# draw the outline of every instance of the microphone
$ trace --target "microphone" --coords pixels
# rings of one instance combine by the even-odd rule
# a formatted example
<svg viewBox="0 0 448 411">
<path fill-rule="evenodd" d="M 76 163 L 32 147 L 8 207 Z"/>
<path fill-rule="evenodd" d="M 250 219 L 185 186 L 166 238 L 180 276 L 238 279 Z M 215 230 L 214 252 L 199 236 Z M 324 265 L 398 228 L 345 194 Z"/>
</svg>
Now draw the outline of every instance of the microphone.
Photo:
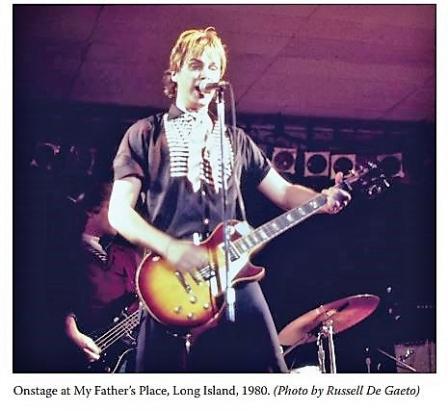
<svg viewBox="0 0 448 411">
<path fill-rule="evenodd" d="M 222 89 L 228 86 L 229 82 L 222 80 L 218 82 L 210 82 L 206 80 L 201 80 L 197 86 L 196 88 L 202 93 L 208 93 L 214 90 L 218 89 Z"/>
</svg>

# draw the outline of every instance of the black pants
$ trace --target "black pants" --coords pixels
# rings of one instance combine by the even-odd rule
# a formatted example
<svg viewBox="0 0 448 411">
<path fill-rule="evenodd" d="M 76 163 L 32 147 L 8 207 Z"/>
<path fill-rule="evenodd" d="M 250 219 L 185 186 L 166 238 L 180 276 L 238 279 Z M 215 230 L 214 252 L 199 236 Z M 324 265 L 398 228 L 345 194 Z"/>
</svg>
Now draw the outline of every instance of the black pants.
<svg viewBox="0 0 448 411">
<path fill-rule="evenodd" d="M 226 320 L 224 316 L 220 321 L 218 326 L 207 331 L 195 340 L 188 355 L 185 349 L 185 340 L 180 336 L 174 336 L 171 332 L 148 316 L 143 321 L 138 340 L 136 358 L 136 372 L 213 372 L 217 373 L 230 372 L 236 373 L 243 372 L 287 372 L 287 368 L 283 358 L 274 323 L 266 301 L 258 283 L 247 283 L 236 288 L 236 321 L 231 323 Z"/>
</svg>

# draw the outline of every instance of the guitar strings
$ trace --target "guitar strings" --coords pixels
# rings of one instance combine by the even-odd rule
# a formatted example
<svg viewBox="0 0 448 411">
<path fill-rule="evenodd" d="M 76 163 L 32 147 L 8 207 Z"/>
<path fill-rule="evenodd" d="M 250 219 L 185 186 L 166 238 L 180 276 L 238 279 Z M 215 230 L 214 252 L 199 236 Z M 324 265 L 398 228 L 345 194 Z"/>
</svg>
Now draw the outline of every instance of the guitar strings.
<svg viewBox="0 0 448 411">
<path fill-rule="evenodd" d="M 315 214 L 325 205 L 326 196 L 322 194 L 318 194 L 302 205 L 293 209 L 292 209 L 255 229 L 251 234 L 244 236 L 235 240 L 234 243 L 238 250 L 244 251 L 250 249 L 252 246 L 247 238 L 255 235 L 259 232 L 265 232 L 268 236 L 273 237 L 279 235 L 301 222 Z M 297 221 L 287 221 L 287 224 L 281 227 L 275 227 L 274 223 L 279 223 L 280 221 L 285 219 L 287 214 L 293 214 Z M 257 244 L 259 247 L 271 239 L 263 239 Z M 317 206 L 312 206 L 310 210 L 306 208 L 314 202 L 317 202 Z M 300 208 L 305 209 L 306 214 L 300 214 L 298 210 Z"/>
<path fill-rule="evenodd" d="M 132 330 L 140 321 L 139 317 L 140 313 L 140 309 L 139 309 L 128 317 L 113 327 L 94 341 L 99 347 L 103 350 L 107 348 L 112 344 L 123 336 L 127 332 Z"/>
<path fill-rule="evenodd" d="M 114 326 L 102 335 L 95 340 L 95 344 L 107 344 L 107 341 L 114 337 L 122 331 L 128 327 L 128 324 L 134 325 L 140 312 L 138 309 L 137 311 L 133 313 Z"/>
<path fill-rule="evenodd" d="M 114 328 L 113 332 L 109 330 L 106 336 L 107 337 L 103 336 L 100 337 L 101 341 L 95 341 L 95 342 L 101 350 L 104 350 L 114 343 L 116 341 L 125 335 L 127 332 L 132 330 L 134 324 L 130 324 L 126 323 L 126 325 L 120 325 L 120 327 Z"/>
<path fill-rule="evenodd" d="M 103 350 L 107 348 L 111 345 L 116 341 L 123 337 L 126 333 L 132 330 L 139 322 L 139 320 L 135 319 L 133 319 L 132 324 L 130 321 L 125 324 L 123 324 L 119 327 L 115 328 L 113 333 L 109 332 L 106 334 L 110 334 L 106 337 L 108 338 L 103 338 L 104 336 L 100 337 L 105 341 L 103 341 L 98 344 L 101 349 Z"/>
<path fill-rule="evenodd" d="M 115 342 L 124 336 L 124 334 L 125 334 L 131 331 L 137 324 L 138 326 L 139 321 L 137 321 L 133 324 L 129 324 L 129 326 L 123 328 L 122 332 L 119 333 L 114 336 L 111 340 L 107 341 L 107 343 L 104 343 L 104 347 L 101 349 L 103 350 L 107 348 L 113 344 Z"/>
</svg>

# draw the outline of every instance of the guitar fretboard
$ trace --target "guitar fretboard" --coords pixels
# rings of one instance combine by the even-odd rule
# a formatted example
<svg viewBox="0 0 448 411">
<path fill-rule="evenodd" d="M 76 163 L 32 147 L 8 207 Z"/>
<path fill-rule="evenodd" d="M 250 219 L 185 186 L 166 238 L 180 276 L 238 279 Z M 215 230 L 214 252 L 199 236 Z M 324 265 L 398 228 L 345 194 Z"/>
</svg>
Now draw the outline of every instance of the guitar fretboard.
<svg viewBox="0 0 448 411">
<path fill-rule="evenodd" d="M 259 227 L 249 234 L 238 239 L 232 242 L 233 253 L 244 254 L 265 243 L 314 214 L 323 206 L 326 204 L 327 198 L 324 194 L 320 194 L 304 204 L 288 211 Z"/>
</svg>

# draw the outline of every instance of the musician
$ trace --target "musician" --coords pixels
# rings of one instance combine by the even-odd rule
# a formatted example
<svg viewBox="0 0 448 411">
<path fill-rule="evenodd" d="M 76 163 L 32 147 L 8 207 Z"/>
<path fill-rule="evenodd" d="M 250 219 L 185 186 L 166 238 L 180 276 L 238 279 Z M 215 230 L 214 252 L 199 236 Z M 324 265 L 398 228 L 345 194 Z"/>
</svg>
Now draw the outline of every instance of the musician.
<svg viewBox="0 0 448 411">
<path fill-rule="evenodd" d="M 168 69 L 163 76 L 165 94 L 174 100 L 168 112 L 151 116 L 138 121 L 128 129 L 120 145 L 114 161 L 114 181 L 109 210 L 109 221 L 117 231 L 131 242 L 158 253 L 180 272 L 190 272 L 207 264 L 207 251 L 192 240 L 199 236 L 203 241 L 224 218 L 221 208 L 222 183 L 220 172 L 220 151 L 219 128 L 214 116 L 209 112 L 215 91 L 199 91 L 198 86 L 201 81 L 213 83 L 220 81 L 226 72 L 227 57 L 225 47 L 214 28 L 209 27 L 203 30 L 187 30 L 180 35 L 171 52 Z M 248 282 L 236 287 L 236 322 L 231 322 L 222 317 L 218 326 L 200 336 L 191 347 L 187 362 L 183 361 L 184 341 L 179 335 L 150 318 L 146 319 L 139 336 L 136 371 L 167 372 L 181 371 L 206 372 L 287 372 L 271 313 L 258 283 Z M 283 209 L 294 208 L 318 194 L 307 187 L 290 184 L 277 173 L 265 156 L 241 129 L 232 130 L 227 126 L 224 144 L 224 174 L 227 184 L 228 218 L 238 218 L 238 191 L 240 185 L 254 185 L 269 199 Z M 348 194 L 336 188 L 325 190 L 329 200 L 323 211 L 329 213 L 338 213 L 350 198 Z M 144 207 L 140 207 L 142 194 L 145 198 Z"/>
<path fill-rule="evenodd" d="M 92 362 L 100 358 L 101 349 L 95 343 L 85 330 L 91 331 L 110 327 L 113 319 L 127 304 L 132 304 L 135 299 L 135 274 L 140 258 L 138 252 L 126 242 L 120 239 L 115 229 L 109 224 L 107 216 L 111 187 L 111 183 L 102 183 L 95 194 L 87 195 L 83 205 L 86 209 L 86 221 L 81 240 L 81 249 L 79 265 L 83 268 L 78 270 L 79 278 L 72 280 L 73 289 L 72 311 L 65 316 L 65 331 L 67 336 L 79 353 L 73 356 L 78 358 L 70 365 L 84 371 L 88 362 Z"/>
</svg>

